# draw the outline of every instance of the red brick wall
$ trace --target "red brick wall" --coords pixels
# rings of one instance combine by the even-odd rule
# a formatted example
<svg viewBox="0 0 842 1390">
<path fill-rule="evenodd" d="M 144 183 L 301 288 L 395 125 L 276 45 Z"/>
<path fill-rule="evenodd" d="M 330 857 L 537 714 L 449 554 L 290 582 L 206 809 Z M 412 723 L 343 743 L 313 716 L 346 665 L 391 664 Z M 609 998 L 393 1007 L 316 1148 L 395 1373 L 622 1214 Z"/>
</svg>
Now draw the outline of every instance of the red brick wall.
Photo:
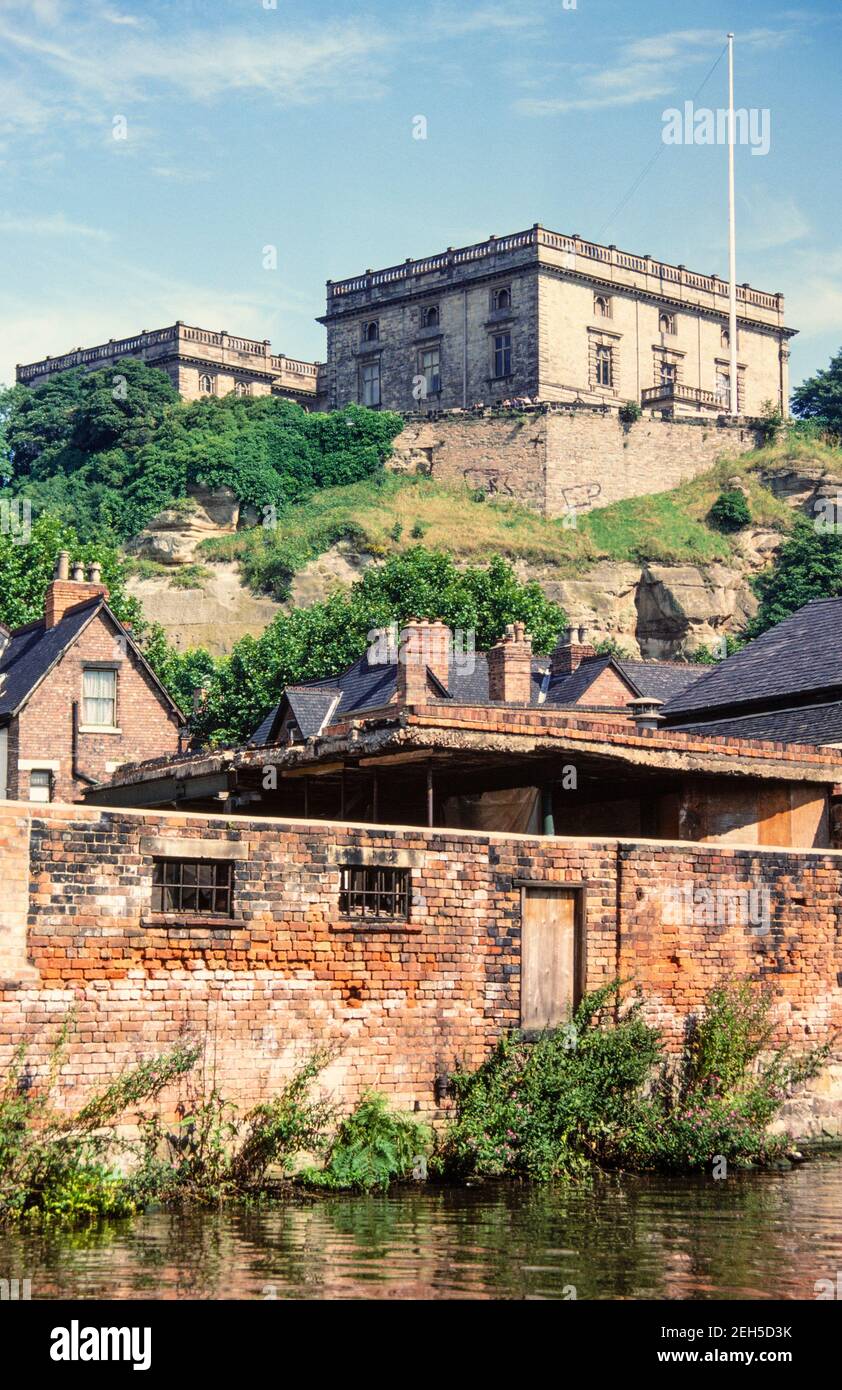
<svg viewBox="0 0 842 1390">
<path fill-rule="evenodd" d="M 174 714 L 125 641 L 120 641 L 117 629 L 104 614 L 98 613 L 37 689 L 17 720 L 17 757 L 25 762 L 41 760 L 60 763 L 54 774 L 54 800 L 70 801 L 82 796 L 86 783 L 72 777 L 72 703 L 78 700 L 82 719 L 82 673 L 85 663 L 118 661 L 117 700 L 119 734 L 80 733 L 78 740 L 78 769 L 99 780 L 109 780 L 107 764 L 139 761 L 178 751 L 178 725 Z M 28 798 L 30 769 L 21 769 L 15 782 L 10 775 L 10 794 Z"/>
<path fill-rule="evenodd" d="M 502 1030 L 519 1024 L 521 879 L 586 885 L 587 988 L 627 975 L 641 986 L 671 1048 L 679 1046 L 687 1018 L 714 983 L 749 976 L 773 994 L 779 1036 L 801 1047 L 842 1024 L 842 856 L 832 851 L 780 851 L 658 842 L 560 839 L 449 830 L 396 829 L 71 807 L 0 807 L 0 838 L 9 874 L 19 879 L 28 854 L 31 902 L 25 957 L 20 905 L 0 920 L 0 958 L 7 980 L 0 994 L 0 1066 L 22 1036 L 33 1039 L 32 1066 L 43 1066 L 47 1038 L 73 1005 L 78 1025 L 69 1049 L 71 1094 L 172 1043 L 185 1032 L 208 1038 L 218 1084 L 243 1103 L 280 1086 L 297 1059 L 329 1040 L 342 1048 L 325 1079 L 345 1102 L 374 1086 L 402 1105 L 432 1109 L 434 1076 L 458 1062 L 475 1066 Z M 236 917 L 225 929 L 150 917 L 152 857 L 199 840 L 236 863 Z M 414 898 L 410 924 L 398 930 L 362 928 L 339 916 L 339 863 L 379 854 L 411 867 Z M 769 930 L 761 935 L 747 922 L 672 921 L 665 908 L 664 889 L 768 890 Z M 820 1102 L 824 1113 L 842 1114 L 842 1085 Z"/>
</svg>

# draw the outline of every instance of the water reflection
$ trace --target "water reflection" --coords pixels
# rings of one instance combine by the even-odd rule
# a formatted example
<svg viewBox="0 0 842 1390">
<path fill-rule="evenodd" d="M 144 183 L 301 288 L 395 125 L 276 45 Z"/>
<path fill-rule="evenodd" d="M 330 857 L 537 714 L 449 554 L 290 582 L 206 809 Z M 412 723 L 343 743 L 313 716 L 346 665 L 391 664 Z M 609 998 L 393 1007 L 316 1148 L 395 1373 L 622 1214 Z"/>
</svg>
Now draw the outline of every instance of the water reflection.
<svg viewBox="0 0 842 1390">
<path fill-rule="evenodd" d="M 592 1298 L 815 1298 L 815 1280 L 833 1278 L 842 1266 L 842 1161 L 825 1159 L 790 1172 L 731 1176 L 727 1180 L 602 1177 L 589 1184 L 535 1188 L 412 1189 L 388 1197 L 307 1199 L 269 1207 L 186 1215 L 149 1213 L 139 1219 L 73 1232 L 0 1231 L 0 1278 L 30 1278 L 33 1297 L 243 1299 Z"/>
</svg>

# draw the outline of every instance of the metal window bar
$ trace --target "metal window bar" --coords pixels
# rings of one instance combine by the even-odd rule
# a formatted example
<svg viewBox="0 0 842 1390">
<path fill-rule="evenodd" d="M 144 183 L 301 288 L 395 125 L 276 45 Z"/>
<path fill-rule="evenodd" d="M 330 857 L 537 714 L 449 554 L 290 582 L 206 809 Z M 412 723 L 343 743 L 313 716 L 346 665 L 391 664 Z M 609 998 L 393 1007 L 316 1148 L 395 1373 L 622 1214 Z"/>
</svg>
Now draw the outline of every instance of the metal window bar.
<svg viewBox="0 0 842 1390">
<path fill-rule="evenodd" d="M 153 866 L 152 911 L 156 913 L 173 913 L 186 915 L 231 917 L 233 905 L 233 865 L 229 862 L 186 860 L 157 860 Z"/>
<path fill-rule="evenodd" d="M 340 911 L 347 916 L 366 920 L 389 919 L 399 918 L 408 921 L 410 902 L 410 875 L 408 870 L 388 867 L 371 866 L 357 867 L 346 866 L 341 869 L 340 896 Z"/>
</svg>

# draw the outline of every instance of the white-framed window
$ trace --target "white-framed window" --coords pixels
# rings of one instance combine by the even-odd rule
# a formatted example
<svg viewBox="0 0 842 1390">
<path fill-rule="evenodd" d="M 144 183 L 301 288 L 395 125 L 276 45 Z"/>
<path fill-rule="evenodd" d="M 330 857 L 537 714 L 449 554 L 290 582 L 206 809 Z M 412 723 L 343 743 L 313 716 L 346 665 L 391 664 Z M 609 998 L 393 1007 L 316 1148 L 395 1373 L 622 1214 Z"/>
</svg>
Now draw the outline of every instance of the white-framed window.
<svg viewBox="0 0 842 1390">
<path fill-rule="evenodd" d="M 53 775 L 51 769 L 31 769 L 29 777 L 29 801 L 46 803 L 52 801 L 53 783 Z"/>
<path fill-rule="evenodd" d="M 509 376 L 512 371 L 512 346 L 511 333 L 507 331 L 494 335 L 493 343 L 493 377 L 498 378 Z"/>
<path fill-rule="evenodd" d="M 379 321 L 369 321 L 363 324 L 363 329 L 362 336 L 364 342 L 375 342 L 379 341 Z"/>
<path fill-rule="evenodd" d="M 613 387 L 613 351 L 611 347 L 605 346 L 596 346 L 596 384 L 603 387 Z"/>
<path fill-rule="evenodd" d="M 209 374 L 202 374 L 199 378 L 199 389 L 202 394 L 211 395 L 215 393 L 215 378 Z"/>
<path fill-rule="evenodd" d="M 363 405 L 374 408 L 381 404 L 381 386 L 380 363 L 378 359 L 363 364 L 361 368 L 361 401 Z"/>
<path fill-rule="evenodd" d="M 109 668 L 85 668 L 83 674 L 82 723 L 84 727 L 113 728 L 117 727 L 117 671 Z"/>
<path fill-rule="evenodd" d="M 251 384 L 239 381 L 234 384 L 235 385 L 234 389 L 237 396 L 243 397 L 251 395 Z"/>
<path fill-rule="evenodd" d="M 659 367 L 660 385 L 674 385 L 677 380 L 677 369 L 675 364 L 669 361 L 661 360 Z"/>
<path fill-rule="evenodd" d="M 437 347 L 423 350 L 419 353 L 419 370 L 425 381 L 427 395 L 438 393 L 441 389 L 440 362 L 440 351 Z"/>
<path fill-rule="evenodd" d="M 676 319 L 674 313 L 667 311 L 662 311 L 659 315 L 659 330 L 662 334 L 675 335 L 676 331 Z"/>
<path fill-rule="evenodd" d="M 610 297 L 598 294 L 594 296 L 594 316 L 598 318 L 605 318 L 610 319 L 612 316 L 612 302 Z"/>
<path fill-rule="evenodd" d="M 422 327 L 427 328 L 438 327 L 440 323 L 440 312 L 438 306 L 429 306 L 423 310 L 422 317 Z"/>
<path fill-rule="evenodd" d="M 511 309 L 512 304 L 512 298 L 511 289 L 507 287 L 494 290 L 492 296 L 492 307 L 494 311 Z"/>
</svg>

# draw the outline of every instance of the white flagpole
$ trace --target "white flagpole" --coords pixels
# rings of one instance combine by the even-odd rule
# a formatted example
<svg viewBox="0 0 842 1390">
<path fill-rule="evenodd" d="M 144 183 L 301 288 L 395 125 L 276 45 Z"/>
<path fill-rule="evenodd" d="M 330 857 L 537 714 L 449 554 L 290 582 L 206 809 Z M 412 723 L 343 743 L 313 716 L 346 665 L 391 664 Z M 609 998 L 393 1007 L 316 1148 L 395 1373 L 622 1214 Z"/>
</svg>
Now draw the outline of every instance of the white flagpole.
<svg viewBox="0 0 842 1390">
<path fill-rule="evenodd" d="M 735 123 L 734 100 L 734 33 L 728 33 L 729 61 L 729 270 L 729 319 L 730 379 L 729 403 L 731 417 L 739 414 L 738 393 L 738 363 L 736 278 L 735 172 Z"/>
</svg>

